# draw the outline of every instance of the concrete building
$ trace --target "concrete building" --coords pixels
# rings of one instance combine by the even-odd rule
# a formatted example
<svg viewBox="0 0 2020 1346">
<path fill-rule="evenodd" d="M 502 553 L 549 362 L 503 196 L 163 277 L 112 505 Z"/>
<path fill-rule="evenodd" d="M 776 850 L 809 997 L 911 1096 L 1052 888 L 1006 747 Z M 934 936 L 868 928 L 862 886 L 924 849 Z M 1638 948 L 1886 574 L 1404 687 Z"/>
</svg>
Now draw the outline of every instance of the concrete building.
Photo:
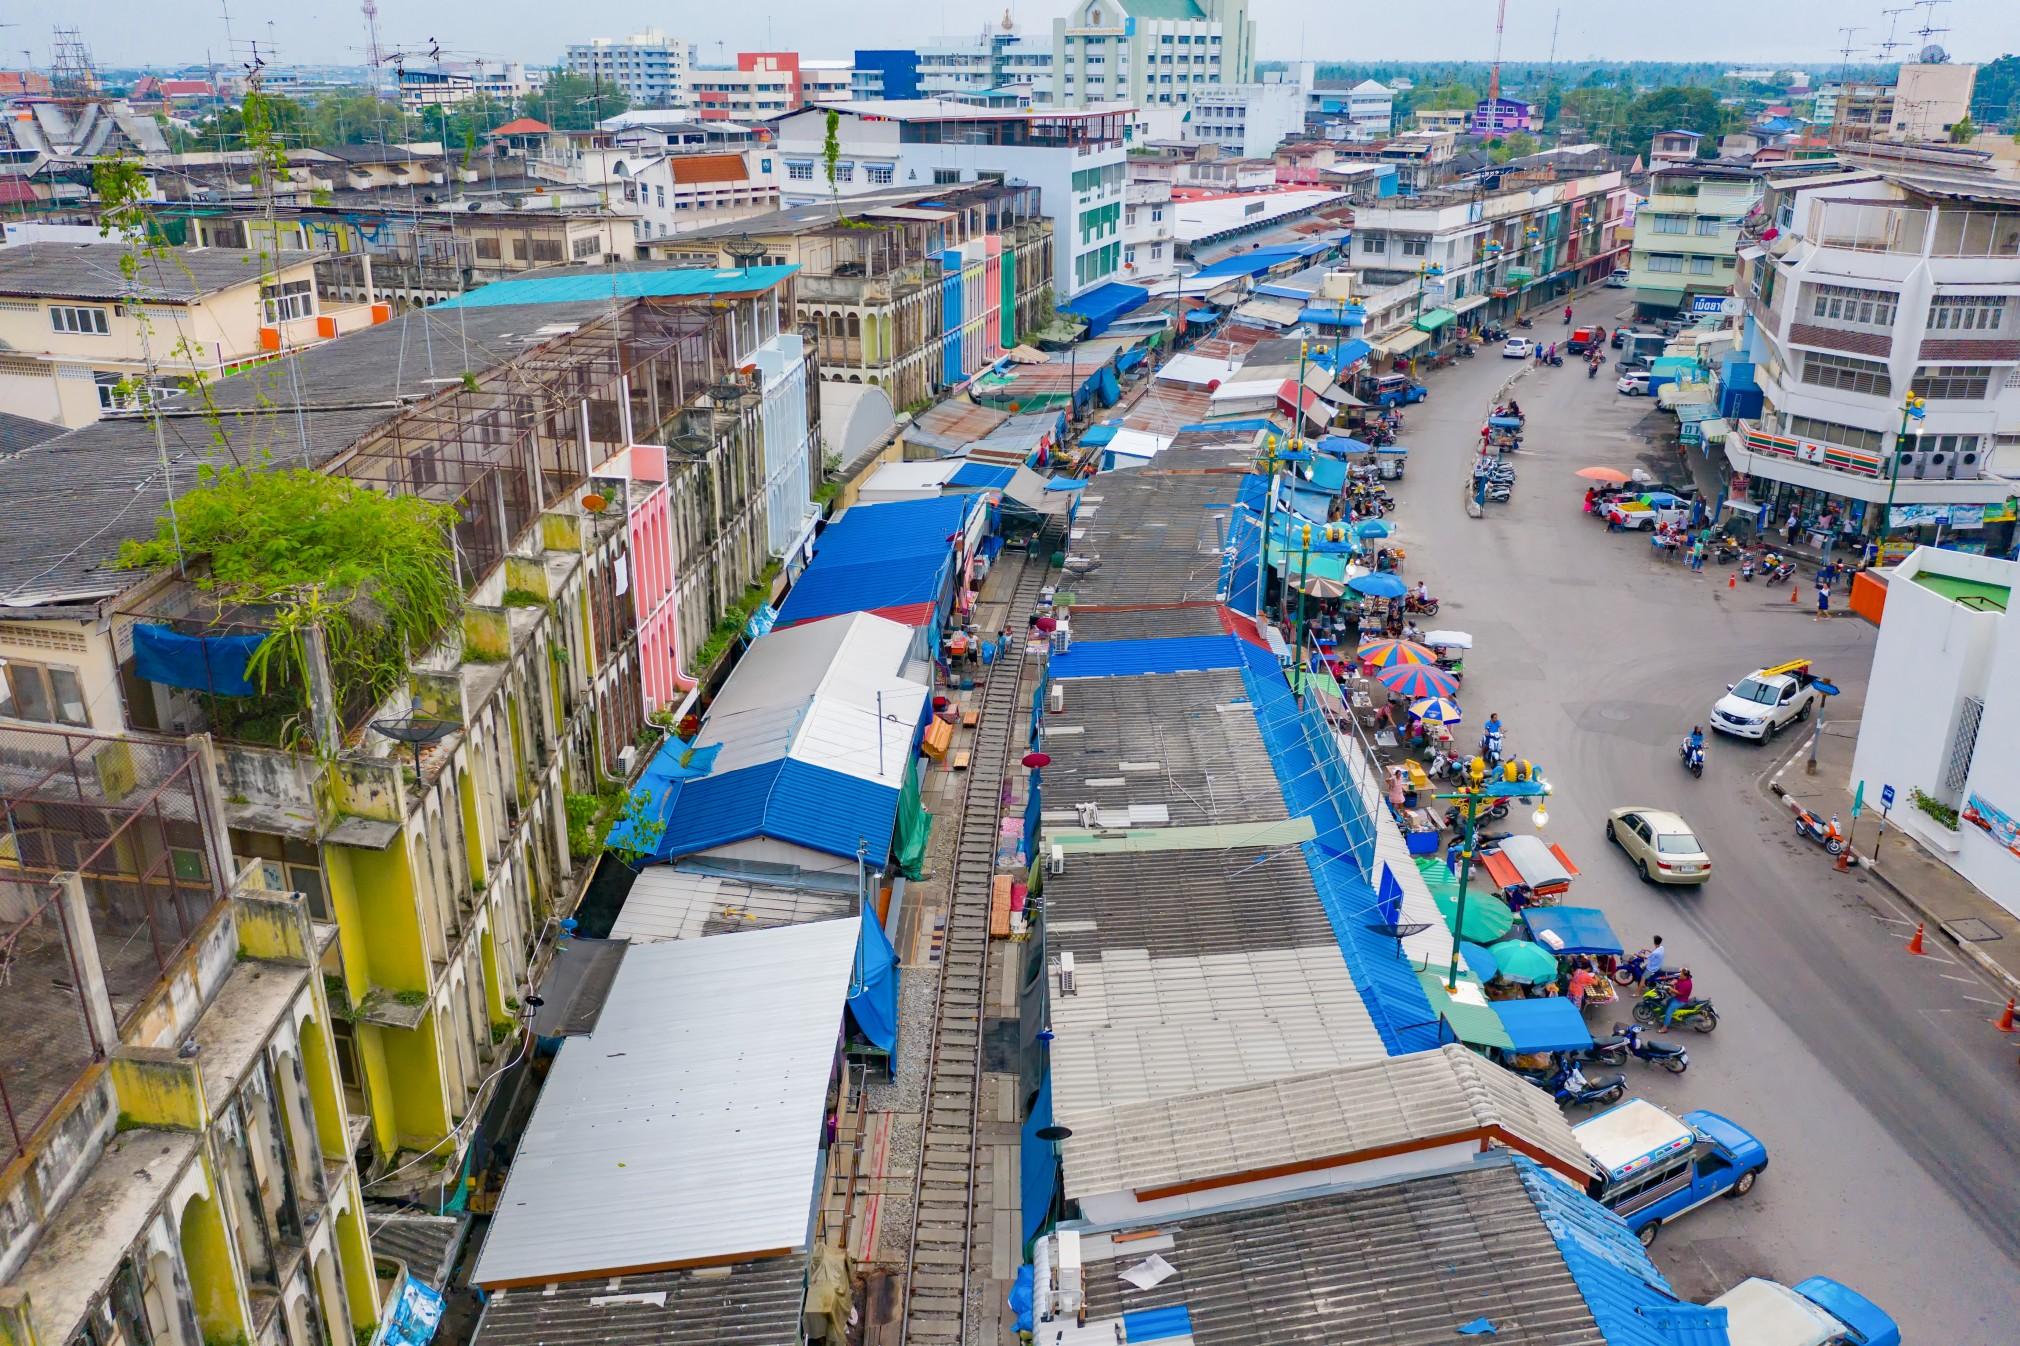
<svg viewBox="0 0 2020 1346">
<path fill-rule="evenodd" d="M 1121 101 L 1139 106 L 1188 104 L 1196 90 L 1217 85 L 1251 83 L 1255 64 L 1255 24 L 1249 19 L 1246 0 L 1078 0 L 1064 17 L 1053 21 L 1054 102 L 1075 108 Z"/>
<path fill-rule="evenodd" d="M 1133 284 L 1169 277 L 1176 269 L 1176 234 L 1177 212 L 1174 206 L 1172 185 L 1167 180 L 1133 178 L 1126 184 L 1122 235 L 1124 272 Z"/>
<path fill-rule="evenodd" d="M 1052 258 L 1054 291 L 1060 300 L 1119 277 L 1122 263 L 1121 223 L 1126 172 L 1123 127 L 1126 109 L 1116 107 L 991 109 L 939 100 L 830 104 L 840 115 L 841 165 L 834 188 L 843 198 L 889 186 L 927 187 L 990 179 L 1039 188 L 1042 210 L 1056 221 Z M 830 195 L 822 164 L 827 109 L 790 114 L 774 121 L 782 200 L 787 207 L 818 202 Z"/>
<path fill-rule="evenodd" d="M 1353 85 L 1335 84 L 1312 87 L 1307 93 L 1305 113 L 1307 126 L 1328 138 L 1362 142 L 1387 138 L 1393 129 L 1394 89 L 1373 80 L 1364 80 Z M 1419 120 L 1420 129 L 1464 130 L 1466 116 L 1461 112 L 1457 126 L 1433 127 Z"/>
<path fill-rule="evenodd" d="M 980 34 L 937 38 L 908 53 L 858 53 L 858 58 L 911 57 L 909 73 L 885 78 L 874 97 L 970 99 L 1007 86 L 1031 86 L 1033 102 L 1050 102 L 1053 51 L 1050 36 L 1036 37 L 1018 33 L 1007 16 L 1002 24 L 985 28 Z"/>
<path fill-rule="evenodd" d="M 1403 132 L 1386 139 L 1362 143 L 1334 142 L 1334 162 L 1340 164 L 1359 162 L 1388 164 L 1394 166 L 1395 190 L 1407 196 L 1445 183 L 1451 176 L 1451 164 L 1457 153 L 1458 134 L 1449 130 L 1416 130 Z"/>
<path fill-rule="evenodd" d="M 896 408 L 917 407 L 979 369 L 1050 317 L 1044 297 L 1053 284 L 1053 231 L 1036 188 L 977 183 L 939 188 L 888 188 L 851 197 L 838 223 L 835 205 L 822 201 L 678 238 L 652 248 L 654 254 L 687 266 L 737 266 L 729 247 L 761 246 L 766 264 L 796 265 L 794 323 L 811 334 L 821 379 L 883 388 Z"/>
<path fill-rule="evenodd" d="M 338 934 L 312 917 L 302 893 L 267 887 L 258 867 L 233 860 L 216 755 L 208 739 L 123 738 L 0 724 L 0 775 L 9 817 L 9 854 L 0 876 L 0 1034 L 7 1045 L 0 1104 L 0 1341 L 185 1346 L 230 1340 L 272 1346 L 372 1340 L 404 1278 L 378 1279 L 353 1154 L 365 1119 L 348 1113 L 321 968 Z"/>
<path fill-rule="evenodd" d="M 1921 141 L 1946 139 L 1952 127 L 1967 116 L 1975 84 L 1976 65 L 1944 63 L 1908 63 L 1900 66 L 1895 84 L 1830 83 L 1817 90 L 1813 118 L 1818 134 L 1826 135 L 1833 144 L 1864 140 Z"/>
<path fill-rule="evenodd" d="M 615 85 L 634 106 L 650 108 L 678 107 L 690 103 L 688 80 L 694 65 L 694 45 L 673 39 L 654 27 L 623 38 L 600 38 L 567 47 L 565 62 L 568 72 L 583 78 Z"/>
<path fill-rule="evenodd" d="M 1356 207 L 1352 261 L 1371 288 L 1410 286 L 1418 293 L 1400 316 L 1410 317 L 1413 327 L 1387 346 L 1394 353 L 1405 353 L 1429 341 L 1431 333 L 1413 325 L 1427 316 L 1437 326 L 1451 323 L 1449 315 L 1504 319 L 1606 275 L 1620 263 L 1629 191 L 1619 170 L 1587 171 L 1571 167 L 1523 171 L 1503 176 L 1498 189 L 1442 188 Z M 1369 300 L 1371 318 L 1380 306 Z"/>
<path fill-rule="evenodd" d="M 612 162 L 612 176 L 621 187 L 621 211 L 632 215 L 637 244 L 732 221 L 749 219 L 777 210 L 780 198 L 775 177 L 756 168 L 766 156 L 753 152 L 727 153 L 620 155 Z"/>
<path fill-rule="evenodd" d="M 2004 551 L 2020 469 L 2020 200 L 2002 185 L 1903 173 L 1845 172 L 1768 180 L 1759 225 L 1750 225 L 1740 253 L 1737 290 L 1747 315 L 1732 374 L 1759 389 L 1759 416 L 1738 421 L 1724 445 L 1735 497 L 1780 524 L 1793 509 L 1821 543 L 1826 517 L 1836 538 L 1891 537 L 1895 550 L 1942 533 L 1948 543 Z M 1926 400 L 1919 419 L 1903 414 L 1909 393 Z"/>
<path fill-rule="evenodd" d="M 1853 764 L 1853 779 L 1865 781 L 1867 806 L 1876 808 L 1883 786 L 1895 791 L 1888 822 L 1916 837 L 1925 848 L 2011 912 L 2020 913 L 2020 759 L 2002 748 L 2020 740 L 2020 616 L 2013 611 L 2013 590 L 2020 585 L 2020 564 L 1922 546 L 1875 578 L 1884 580 L 1879 630 Z M 1954 827 L 1921 807 L 1923 801 L 1953 812 Z"/>
<path fill-rule="evenodd" d="M 403 109 L 413 114 L 437 107 L 450 107 L 479 98 L 508 104 L 535 93 L 545 81 L 538 71 L 530 73 L 518 62 L 471 62 L 402 69 L 398 72 L 398 93 Z"/>
<path fill-rule="evenodd" d="M 1232 155 L 1251 158 L 1269 158 L 1285 140 L 1301 135 L 1305 126 L 1305 109 L 1311 66 L 1302 62 L 1303 80 L 1281 79 L 1251 83 L 1211 86 L 1194 90 L 1186 133 L 1189 138 L 1216 144 Z"/>
<path fill-rule="evenodd" d="M 1414 128 L 1421 131 L 1442 131 L 1464 134 L 1470 127 L 1474 113 L 1467 109 L 1421 109 L 1412 113 Z"/>
<path fill-rule="evenodd" d="M 1761 198 L 1761 174 L 1747 169 L 1707 163 L 1657 164 L 1650 174 L 1647 201 L 1637 209 L 1629 279 L 1636 303 L 1644 315 L 1664 315 L 1687 309 L 1695 296 L 1727 294 L 1734 281 L 1741 221 Z"/>
<path fill-rule="evenodd" d="M 792 51 L 739 53 L 734 68 L 707 67 L 695 69 L 690 80 L 693 98 L 701 119 L 760 122 L 815 103 L 845 102 L 853 97 L 854 71 L 849 62 L 807 59 Z"/>
<path fill-rule="evenodd" d="M 1703 137 L 1697 133 L 1684 130 L 1670 130 L 1656 133 L 1651 143 L 1650 160 L 1652 164 L 1687 163 L 1696 159 Z"/>
<path fill-rule="evenodd" d="M 303 893 L 310 915 L 338 928 L 329 974 L 338 1064 L 351 1111 L 370 1121 L 345 1150 L 368 1146 L 385 1190 L 441 1202 L 454 1195 L 483 1084 L 506 1059 L 547 923 L 569 913 L 599 839 L 571 836 L 571 799 L 611 790 L 631 773 L 646 712 L 680 700 L 728 645 L 711 637 L 773 563 L 788 564 L 810 539 L 816 426 L 807 351 L 791 324 L 790 268 L 753 267 L 739 272 L 656 271 L 563 273 L 486 287 L 451 310 L 426 310 L 213 384 L 206 412 L 104 421 L 0 462 L 0 493 L 65 502 L 10 527 L 0 551 L 0 657 L 25 679 L 0 715 L 114 733 L 209 732 L 215 741 L 229 856 L 256 864 L 267 887 Z M 102 502 L 197 485 L 190 469 L 162 480 L 157 431 L 186 456 L 297 464 L 383 492 L 420 494 L 456 506 L 449 546 L 464 604 L 428 647 L 364 665 L 318 638 L 302 648 L 299 676 L 267 691 L 245 679 L 248 649 L 273 623 L 265 608 L 219 608 L 190 578 L 109 566 L 122 541 L 156 535 L 155 509 L 105 509 Z M 664 528 L 629 517 L 653 506 L 655 464 L 629 461 L 633 447 L 656 445 L 665 457 Z M 426 724 L 425 746 L 398 735 Z"/>
<path fill-rule="evenodd" d="M 373 298 L 368 265 L 356 277 L 367 298 L 347 303 L 331 296 L 332 276 L 344 265 L 307 251 L 272 254 L 234 248 L 143 257 L 131 277 L 122 268 L 132 254 L 123 243 L 104 241 L 89 243 L 32 243 L 0 249 L 0 406 L 18 414 L 71 427 L 89 424 L 104 414 L 132 410 L 154 397 L 176 398 L 188 379 L 214 380 L 239 367 L 386 320 L 389 310 Z"/>
</svg>

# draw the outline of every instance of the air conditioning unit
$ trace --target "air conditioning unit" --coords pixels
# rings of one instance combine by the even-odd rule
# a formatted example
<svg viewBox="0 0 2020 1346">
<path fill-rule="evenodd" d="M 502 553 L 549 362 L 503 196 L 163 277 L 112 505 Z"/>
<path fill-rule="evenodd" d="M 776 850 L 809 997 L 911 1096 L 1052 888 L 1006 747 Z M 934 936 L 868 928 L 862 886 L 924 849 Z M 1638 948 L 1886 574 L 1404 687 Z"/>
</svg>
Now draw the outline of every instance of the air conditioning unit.
<svg viewBox="0 0 2020 1346">
<path fill-rule="evenodd" d="M 618 753 L 618 762 L 620 773 L 627 781 L 631 776 L 635 767 L 637 755 L 637 749 L 635 745 L 627 745 Z"/>
<path fill-rule="evenodd" d="M 1952 454 L 1948 476 L 1958 479 L 1975 479 L 1982 474 L 1982 456 L 1979 450 L 1963 450 Z"/>
<path fill-rule="evenodd" d="M 1076 993 L 1075 971 L 1075 958 L 1071 952 L 1062 952 L 1059 959 L 1060 987 L 1062 995 L 1072 995 Z"/>
<path fill-rule="evenodd" d="M 1099 824 L 1099 807 L 1097 803 L 1090 801 L 1086 801 L 1074 805 L 1077 818 L 1082 828 L 1095 829 Z"/>
<path fill-rule="evenodd" d="M 1055 681 L 1051 684 L 1048 696 L 1047 706 L 1050 713 L 1062 713 L 1064 706 L 1064 694 L 1063 684 Z"/>
<path fill-rule="evenodd" d="M 1050 846 L 1047 867 L 1047 873 L 1051 875 L 1060 875 L 1064 873 L 1065 865 L 1063 847 L 1056 843 Z"/>
<path fill-rule="evenodd" d="M 1943 478 L 1954 476 L 1954 452 L 1947 450 L 1931 450 L 1923 453 L 1915 473 L 1916 477 Z"/>
</svg>

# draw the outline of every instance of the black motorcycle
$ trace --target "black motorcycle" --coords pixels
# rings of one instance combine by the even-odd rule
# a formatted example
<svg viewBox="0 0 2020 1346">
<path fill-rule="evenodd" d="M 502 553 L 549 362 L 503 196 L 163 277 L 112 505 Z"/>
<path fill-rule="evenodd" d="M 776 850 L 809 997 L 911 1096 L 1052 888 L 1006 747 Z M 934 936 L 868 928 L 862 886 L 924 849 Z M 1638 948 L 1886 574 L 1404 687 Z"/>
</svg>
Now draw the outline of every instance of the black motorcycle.
<svg viewBox="0 0 2020 1346">
<path fill-rule="evenodd" d="M 1625 1096 L 1627 1086 L 1624 1075 L 1616 1075 L 1604 1080 L 1588 1080 L 1574 1063 L 1552 1075 L 1547 1087 L 1558 1105 L 1609 1105 L 1619 1101 Z"/>
<path fill-rule="evenodd" d="M 1694 777 L 1701 778 L 1704 769 L 1705 753 L 1703 744 L 1686 741 L 1679 746 L 1679 754 L 1685 768 Z"/>
<path fill-rule="evenodd" d="M 1680 1074 L 1687 1070 L 1689 1059 L 1687 1049 L 1677 1044 L 1651 1039 L 1640 1024 L 1614 1024 L 1613 1029 L 1622 1044 L 1625 1053 L 1648 1064 L 1659 1066 L 1671 1073 Z"/>
</svg>

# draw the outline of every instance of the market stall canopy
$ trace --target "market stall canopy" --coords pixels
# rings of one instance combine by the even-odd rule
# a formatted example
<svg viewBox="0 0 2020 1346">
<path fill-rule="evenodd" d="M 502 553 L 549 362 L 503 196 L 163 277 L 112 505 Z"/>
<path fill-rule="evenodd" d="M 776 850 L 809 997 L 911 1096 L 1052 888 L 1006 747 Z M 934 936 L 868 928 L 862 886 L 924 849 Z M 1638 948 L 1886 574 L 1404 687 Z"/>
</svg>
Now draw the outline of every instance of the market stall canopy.
<svg viewBox="0 0 2020 1346">
<path fill-rule="evenodd" d="M 1540 945 L 1521 938 L 1511 938 L 1497 943 L 1493 947 L 1500 974 L 1509 981 L 1529 985 L 1546 984 L 1555 980 L 1558 972 L 1557 959 L 1549 950 Z"/>
<path fill-rule="evenodd" d="M 1455 932 L 1460 939 L 1490 945 L 1502 938 L 1514 927 L 1514 916 L 1504 901 L 1493 893 L 1469 889 L 1466 901 L 1466 916 L 1463 928 Z M 1457 918 L 1458 878 L 1438 859 L 1418 859 L 1418 867 L 1448 927 L 1454 924 Z"/>
<path fill-rule="evenodd" d="M 1590 1050 L 1593 1040 L 1577 1008 L 1565 996 L 1492 1001 L 1491 1008 L 1513 1051 L 1524 1054 L 1554 1051 Z"/>
<path fill-rule="evenodd" d="M 1417 318 L 1415 325 L 1420 332 L 1434 333 L 1456 321 L 1458 316 L 1453 310 L 1441 307 L 1429 310 Z"/>
<path fill-rule="evenodd" d="M 1533 939 L 1556 954 L 1622 954 L 1624 948 L 1603 912 L 1596 908 L 1559 906 L 1532 906 L 1524 910 L 1522 917 Z"/>
<path fill-rule="evenodd" d="M 1479 983 L 1469 978 L 1459 978 L 1455 991 L 1447 991 L 1444 975 L 1439 971 L 1423 970 L 1417 974 L 1433 1013 L 1446 1024 L 1458 1042 L 1471 1046 L 1513 1050 L 1514 1042 L 1495 1010 L 1495 1002 L 1487 1001 Z"/>
</svg>

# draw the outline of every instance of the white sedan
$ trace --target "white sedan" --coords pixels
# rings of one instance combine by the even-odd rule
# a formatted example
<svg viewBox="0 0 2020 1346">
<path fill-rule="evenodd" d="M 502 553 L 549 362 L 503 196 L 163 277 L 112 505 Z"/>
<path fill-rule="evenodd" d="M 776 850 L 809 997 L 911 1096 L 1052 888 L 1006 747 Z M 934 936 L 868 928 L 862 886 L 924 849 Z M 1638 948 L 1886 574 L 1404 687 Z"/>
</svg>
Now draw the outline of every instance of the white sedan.
<svg viewBox="0 0 2020 1346">
<path fill-rule="evenodd" d="M 1528 358 L 1532 356 L 1535 348 L 1534 344 L 1530 339 L 1518 336 L 1509 338 L 1504 345 L 1502 353 L 1504 358 Z"/>
</svg>

